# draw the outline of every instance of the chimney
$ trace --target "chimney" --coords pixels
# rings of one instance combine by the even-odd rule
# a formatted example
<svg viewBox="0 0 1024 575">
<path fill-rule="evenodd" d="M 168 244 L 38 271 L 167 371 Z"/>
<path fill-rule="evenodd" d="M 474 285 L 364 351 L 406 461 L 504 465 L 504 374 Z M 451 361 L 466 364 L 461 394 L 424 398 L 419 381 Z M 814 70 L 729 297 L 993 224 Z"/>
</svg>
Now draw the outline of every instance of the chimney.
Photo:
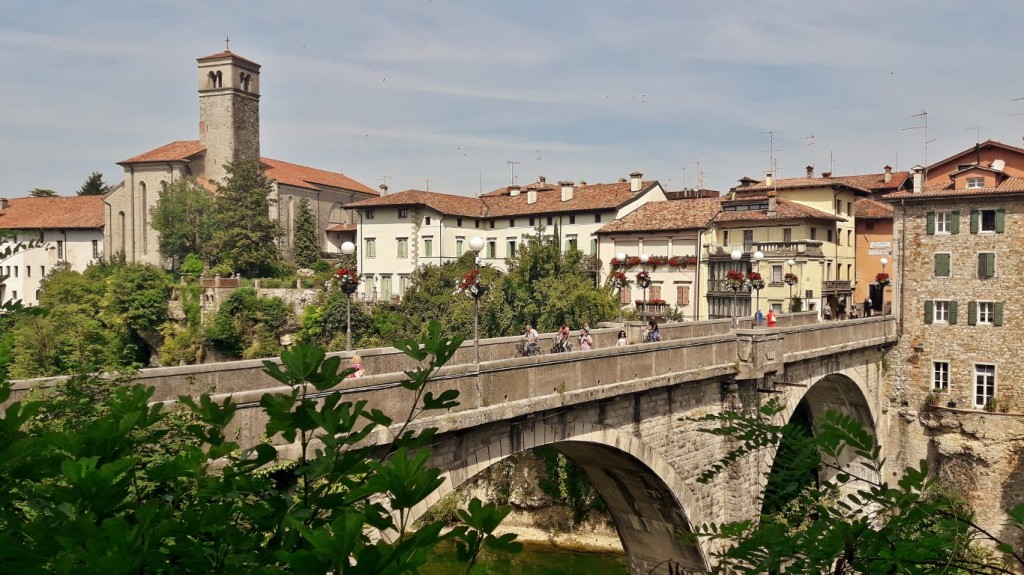
<svg viewBox="0 0 1024 575">
<path fill-rule="evenodd" d="M 773 185 L 773 176 L 771 172 L 767 172 L 769 173 L 766 173 L 765 184 L 766 187 L 772 187 Z"/>
<path fill-rule="evenodd" d="M 535 204 L 537 201 L 537 191 L 534 189 L 527 189 L 527 204 Z"/>
<path fill-rule="evenodd" d="M 511 197 L 515 197 L 519 195 L 521 190 L 520 186 L 516 185 L 513 185 L 508 188 L 510 198 Z"/>
<path fill-rule="evenodd" d="M 805 169 L 806 169 L 806 177 L 809 178 L 813 178 L 814 174 L 814 168 L 812 165 L 808 165 Z"/>
<path fill-rule="evenodd" d="M 831 170 L 827 172 L 822 172 L 821 176 L 826 179 L 831 178 L 832 174 Z"/>
<path fill-rule="evenodd" d="M 884 168 L 884 183 L 890 183 L 892 179 L 892 170 L 893 170 L 892 166 L 886 165 Z"/>
<path fill-rule="evenodd" d="M 641 188 L 641 179 L 643 175 L 641 172 L 634 172 L 630 174 L 630 192 L 639 192 Z"/>
<path fill-rule="evenodd" d="M 581 186 L 585 186 L 587 185 L 585 180 L 580 180 L 579 185 Z"/>
<path fill-rule="evenodd" d="M 913 194 L 919 194 L 922 192 L 924 183 L 924 169 L 921 165 L 916 165 L 912 168 L 913 176 Z"/>
<path fill-rule="evenodd" d="M 381 196 L 387 195 L 388 189 L 388 185 L 386 184 L 380 184 L 379 187 Z"/>
<path fill-rule="evenodd" d="M 9 206 L 9 200 L 6 198 L 0 198 L 0 209 L 7 209 Z"/>
<path fill-rule="evenodd" d="M 539 182 L 542 184 L 546 183 L 546 178 L 543 176 L 539 176 Z"/>
<path fill-rule="evenodd" d="M 560 181 L 558 186 L 561 186 L 561 201 L 565 202 L 573 199 L 574 195 L 574 183 L 570 181 Z"/>
<path fill-rule="evenodd" d="M 770 215 L 774 215 L 777 210 L 777 193 L 774 189 L 767 192 L 768 202 L 768 208 L 767 213 Z"/>
</svg>

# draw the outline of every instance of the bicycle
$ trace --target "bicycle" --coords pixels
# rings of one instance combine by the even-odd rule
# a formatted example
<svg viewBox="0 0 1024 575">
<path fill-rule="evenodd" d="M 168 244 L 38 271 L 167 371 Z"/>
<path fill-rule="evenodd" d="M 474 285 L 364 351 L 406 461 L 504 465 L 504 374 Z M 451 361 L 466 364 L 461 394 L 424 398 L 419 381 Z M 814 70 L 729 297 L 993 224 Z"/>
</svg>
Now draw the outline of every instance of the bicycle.
<svg viewBox="0 0 1024 575">
<path fill-rule="evenodd" d="M 535 355 L 541 355 L 541 351 L 539 347 L 536 343 L 528 344 L 524 341 L 516 342 L 516 348 L 517 352 L 514 358 L 527 357 Z"/>
<path fill-rule="evenodd" d="M 551 353 L 559 353 L 568 352 L 572 351 L 572 343 L 568 340 L 562 340 L 556 339 L 553 344 L 551 349 Z"/>
</svg>

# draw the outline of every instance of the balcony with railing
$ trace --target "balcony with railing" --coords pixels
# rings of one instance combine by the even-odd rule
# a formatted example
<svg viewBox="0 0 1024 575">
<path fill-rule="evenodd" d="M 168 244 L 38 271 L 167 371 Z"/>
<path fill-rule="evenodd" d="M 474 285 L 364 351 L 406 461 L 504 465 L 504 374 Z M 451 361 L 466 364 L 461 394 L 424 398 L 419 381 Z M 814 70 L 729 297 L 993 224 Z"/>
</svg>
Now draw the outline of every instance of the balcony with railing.
<svg viewBox="0 0 1024 575">
<path fill-rule="evenodd" d="M 747 244 L 727 245 L 710 244 L 705 246 L 707 250 L 707 258 L 712 259 L 730 259 L 733 251 L 738 250 L 748 257 L 756 251 L 760 251 L 767 257 L 779 258 L 802 257 L 824 257 L 822 249 L 822 242 L 817 240 L 795 240 L 797 241 L 755 242 Z"/>
<path fill-rule="evenodd" d="M 635 305 L 637 313 L 649 318 L 656 317 L 663 317 L 667 311 L 668 305 L 664 300 L 650 300 L 646 301 L 642 300 L 635 300 Z"/>
</svg>

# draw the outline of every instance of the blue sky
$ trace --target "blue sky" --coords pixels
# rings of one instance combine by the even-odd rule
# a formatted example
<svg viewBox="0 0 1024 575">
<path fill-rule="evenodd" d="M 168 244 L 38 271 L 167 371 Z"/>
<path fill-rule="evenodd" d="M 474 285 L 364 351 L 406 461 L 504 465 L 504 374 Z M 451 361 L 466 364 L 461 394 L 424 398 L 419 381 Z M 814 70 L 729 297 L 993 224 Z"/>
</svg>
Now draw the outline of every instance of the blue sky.
<svg viewBox="0 0 1024 575">
<path fill-rule="evenodd" d="M 0 2 L 0 168 L 5 176 L 0 196 L 18 197 L 37 186 L 71 195 L 94 169 L 111 184 L 123 178 L 116 162 L 174 140 L 198 139 L 195 58 L 221 51 L 229 35 L 232 51 L 261 64 L 262 155 L 344 173 L 374 188 L 386 178 L 392 192 L 412 188 L 467 195 L 509 184 L 511 160 L 520 184 L 537 179 L 610 182 L 637 170 L 673 189 L 696 186 L 699 165 L 707 188 L 726 190 L 744 175 L 760 177 L 771 168 L 768 133 L 772 132 L 776 173 L 783 177 L 801 176 L 807 164 L 842 175 L 880 171 L 886 163 L 903 170 L 925 161 L 924 132 L 918 112 L 928 111 L 929 162 L 973 145 L 977 135 L 1021 146 L 1024 118 L 1024 86 L 1019 70 L 1024 2 L 862 1 L 565 1 L 221 2 L 181 0 L 173 2 Z"/>
</svg>

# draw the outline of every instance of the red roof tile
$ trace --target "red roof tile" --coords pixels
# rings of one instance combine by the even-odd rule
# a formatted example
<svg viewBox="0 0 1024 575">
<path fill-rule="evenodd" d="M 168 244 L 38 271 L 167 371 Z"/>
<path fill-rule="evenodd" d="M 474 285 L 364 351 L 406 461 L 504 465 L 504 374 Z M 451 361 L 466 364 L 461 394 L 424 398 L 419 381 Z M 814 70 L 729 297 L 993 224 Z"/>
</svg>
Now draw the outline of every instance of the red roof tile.
<svg viewBox="0 0 1024 575">
<path fill-rule="evenodd" d="M 641 192 L 630 192 L 630 181 L 607 184 L 592 184 L 575 186 L 572 199 L 563 202 L 561 198 L 561 189 L 558 185 L 537 191 L 537 202 L 528 204 L 528 193 L 525 189 L 517 196 L 486 195 L 481 198 L 487 206 L 486 217 L 501 217 L 587 211 L 604 211 L 617 209 L 657 184 L 657 181 L 641 182 Z"/>
<path fill-rule="evenodd" d="M 483 216 L 485 206 L 481 200 L 477 198 L 417 190 L 406 190 L 399 192 L 348 204 L 346 208 L 402 207 L 428 206 L 442 214 L 478 218 Z"/>
<path fill-rule="evenodd" d="M 928 166 L 928 169 L 951 161 L 960 157 L 977 154 L 977 150 L 989 148 L 999 148 L 1014 153 L 1024 155 L 1024 148 L 1020 148 L 1013 146 L 994 140 L 990 139 L 980 143 L 975 147 L 971 147 L 946 158 L 934 162 Z"/>
<path fill-rule="evenodd" d="M 855 187 L 870 190 L 877 193 L 885 193 L 899 190 L 910 177 L 910 172 L 906 171 L 899 171 L 897 172 L 891 172 L 890 182 L 885 182 L 885 173 L 853 175 L 849 176 L 831 176 L 826 179 L 841 181 L 841 182 Z"/>
<path fill-rule="evenodd" d="M 8 208 L 0 211 L 0 229 L 102 229 L 104 225 L 104 209 L 103 196 L 95 195 L 93 196 L 63 196 L 18 198 L 9 200 Z"/>
<path fill-rule="evenodd" d="M 873 199 L 866 198 L 857 200 L 854 205 L 854 212 L 855 218 L 877 220 L 893 218 L 893 206 Z"/>
<path fill-rule="evenodd" d="M 209 60 L 221 59 L 229 57 L 242 62 L 246 63 L 259 69 L 260 65 L 248 59 L 238 55 L 228 50 L 198 58 L 196 61 L 201 62 Z"/>
<path fill-rule="evenodd" d="M 730 190 L 741 194 L 750 192 L 763 193 L 769 190 L 787 190 L 832 187 L 843 187 L 866 193 L 870 193 L 870 189 L 865 188 L 846 182 L 841 179 L 832 177 L 808 178 L 799 178 L 775 179 L 770 187 L 764 182 L 754 181 L 750 184 L 745 186 L 736 186 Z"/>
<path fill-rule="evenodd" d="M 133 163 L 156 162 L 185 161 L 200 153 L 205 152 L 205 146 L 198 140 L 190 141 L 176 141 L 130 158 L 119 162 L 120 165 Z"/>
<path fill-rule="evenodd" d="M 886 201 L 899 200 L 933 199 L 947 197 L 995 196 L 1024 193 L 1024 178 L 1008 177 L 993 188 L 986 188 L 958 189 L 954 188 L 952 183 L 925 187 L 919 194 L 912 191 L 902 191 L 885 195 L 881 199 Z"/>
<path fill-rule="evenodd" d="M 704 228 L 713 220 L 721 210 L 719 197 L 649 202 L 622 218 L 608 223 L 599 229 L 597 233 L 638 232 L 654 232 Z"/>
<path fill-rule="evenodd" d="M 716 223 L 728 222 L 771 221 L 778 220 L 811 219 L 831 221 L 847 221 L 843 218 L 805 205 L 789 199 L 779 197 L 777 201 L 775 213 L 770 213 L 766 210 L 724 211 L 716 218 Z M 743 197 L 744 202 L 754 201 L 768 202 L 767 196 Z M 738 202 L 723 199 L 721 204 L 726 205 Z"/>
<path fill-rule="evenodd" d="M 264 157 L 260 159 L 266 176 L 280 183 L 304 188 L 317 189 L 317 184 L 327 186 L 360 192 L 376 196 L 380 193 L 340 173 L 335 173 Z"/>
</svg>

